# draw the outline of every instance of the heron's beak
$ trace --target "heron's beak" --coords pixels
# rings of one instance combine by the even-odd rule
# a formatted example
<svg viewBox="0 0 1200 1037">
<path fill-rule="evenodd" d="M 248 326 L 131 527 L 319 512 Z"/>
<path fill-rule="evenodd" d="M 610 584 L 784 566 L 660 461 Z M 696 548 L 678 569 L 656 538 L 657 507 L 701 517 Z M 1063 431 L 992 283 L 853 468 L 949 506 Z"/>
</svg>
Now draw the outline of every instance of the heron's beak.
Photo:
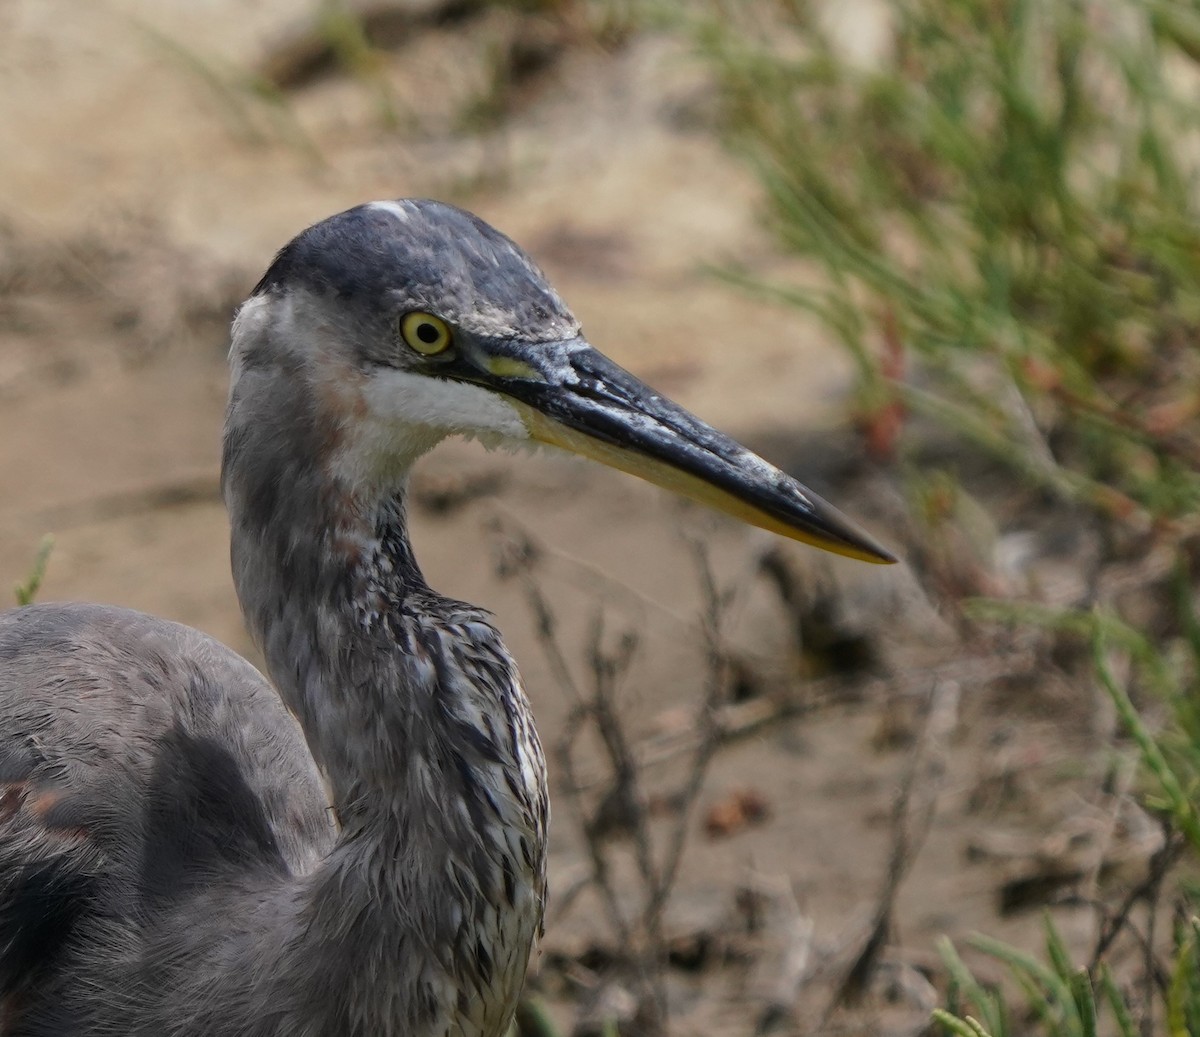
<svg viewBox="0 0 1200 1037">
<path fill-rule="evenodd" d="M 531 438 L 596 460 L 723 511 L 746 522 L 838 554 L 876 563 L 892 563 L 896 558 L 821 497 L 725 435 L 657 393 L 579 338 L 565 342 L 526 347 L 508 341 L 502 348 L 505 355 L 490 354 L 486 362 L 489 372 L 486 384 L 514 402 Z"/>
</svg>

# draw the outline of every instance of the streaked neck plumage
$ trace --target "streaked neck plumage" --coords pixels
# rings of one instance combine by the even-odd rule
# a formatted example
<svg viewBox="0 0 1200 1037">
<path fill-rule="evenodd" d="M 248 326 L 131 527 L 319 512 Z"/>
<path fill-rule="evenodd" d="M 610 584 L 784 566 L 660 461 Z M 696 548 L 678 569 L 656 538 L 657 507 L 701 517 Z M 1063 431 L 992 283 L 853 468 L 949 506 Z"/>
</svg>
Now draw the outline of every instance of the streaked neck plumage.
<svg viewBox="0 0 1200 1037">
<path fill-rule="evenodd" d="M 404 517 L 404 464 L 392 462 L 385 479 L 363 481 L 346 415 L 355 373 L 326 370 L 331 358 L 254 338 L 271 324 L 239 320 L 234 343 L 234 377 L 225 435 L 223 489 L 231 520 L 235 583 L 249 629 L 263 651 L 272 681 L 299 721 L 328 786 L 341 831 L 336 846 L 308 880 L 304 933 L 336 934 L 343 960 L 329 963 L 341 977 L 311 977 L 321 998 L 346 984 L 343 1025 L 378 1034 L 494 1036 L 505 1026 L 523 979 L 530 947 L 540 927 L 547 809 L 544 764 L 516 668 L 484 612 L 431 592 L 412 556 Z"/>
</svg>

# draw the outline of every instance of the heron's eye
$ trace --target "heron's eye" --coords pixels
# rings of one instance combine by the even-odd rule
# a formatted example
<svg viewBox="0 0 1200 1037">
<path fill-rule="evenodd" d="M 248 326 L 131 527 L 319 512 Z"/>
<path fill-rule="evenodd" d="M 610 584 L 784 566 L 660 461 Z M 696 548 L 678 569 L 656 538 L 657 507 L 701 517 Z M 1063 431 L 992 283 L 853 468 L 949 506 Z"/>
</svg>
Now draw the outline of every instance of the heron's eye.
<svg viewBox="0 0 1200 1037">
<path fill-rule="evenodd" d="M 400 321 L 400 332 L 406 344 L 417 352 L 427 356 L 432 356 L 444 352 L 452 343 L 452 334 L 450 328 L 442 319 L 429 313 L 417 311 L 405 314 Z"/>
</svg>

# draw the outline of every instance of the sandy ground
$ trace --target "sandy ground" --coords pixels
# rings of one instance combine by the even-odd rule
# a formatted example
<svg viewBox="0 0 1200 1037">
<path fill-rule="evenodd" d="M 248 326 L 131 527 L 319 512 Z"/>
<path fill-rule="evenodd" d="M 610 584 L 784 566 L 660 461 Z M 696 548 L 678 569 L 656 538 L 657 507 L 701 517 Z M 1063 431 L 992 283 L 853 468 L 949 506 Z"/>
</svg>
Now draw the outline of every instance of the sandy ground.
<svg viewBox="0 0 1200 1037">
<path fill-rule="evenodd" d="M 45 531 L 57 537 L 42 597 L 116 602 L 193 624 L 248 652 L 227 571 L 227 530 L 216 487 L 228 319 L 276 248 L 310 221 L 367 198 L 433 194 L 467 205 L 523 243 L 545 267 L 596 345 L 690 408 L 748 441 L 857 512 L 886 542 L 896 495 L 868 476 L 839 486 L 853 443 L 839 427 L 848 365 L 801 317 L 732 292 L 703 269 L 733 258 L 768 276 L 806 277 L 804 269 L 776 255 L 756 218 L 756 184 L 716 143 L 706 123 L 710 88 L 684 45 L 652 35 L 602 47 L 580 16 L 550 27 L 501 12 L 416 31 L 381 57 L 377 79 L 337 72 L 266 101 L 239 83 L 304 31 L 310 6 L 282 1 L 6 0 L 0 11 L 0 577 L 17 580 Z M 895 841 L 890 816 L 911 759 L 917 707 L 940 681 L 919 667 L 948 657 L 952 637 L 905 573 L 837 562 L 816 571 L 811 551 L 785 546 L 786 559 L 844 587 L 888 665 L 813 702 L 802 716 L 756 729 L 719 754 L 701 797 L 668 927 L 682 939 L 745 928 L 745 891 L 759 891 L 770 916 L 754 937 L 671 972 L 677 1032 L 748 1033 L 771 995 L 789 999 L 785 951 L 808 931 L 811 961 L 834 963 L 804 987 L 816 1013 L 869 922 Z M 496 523 L 533 535 L 545 553 L 535 575 L 562 618 L 561 641 L 582 682 L 585 638 L 600 610 L 611 632 L 635 631 L 641 646 L 623 690 L 634 735 L 650 742 L 686 727 L 704 683 L 699 584 L 687 538 L 703 537 L 720 582 L 735 589 L 727 642 L 741 657 L 762 663 L 753 693 L 768 702 L 806 702 L 792 666 L 791 619 L 758 566 L 772 538 L 702 513 L 622 476 L 561 458 L 495 458 L 469 446 L 448 445 L 421 466 L 414 536 L 425 572 L 439 589 L 492 608 L 525 672 L 547 743 L 556 744 L 566 707 L 537 643 L 519 583 L 495 575 Z M 1107 816 L 1070 781 L 1092 771 L 1088 695 L 1066 689 L 1055 709 L 979 680 L 969 666 L 943 675 L 940 701 L 954 712 L 936 751 L 930 834 L 899 892 L 888 953 L 895 996 L 828 1023 L 829 1032 L 912 1032 L 927 1016 L 936 937 L 978 930 L 1036 943 L 1037 915 L 999 916 L 997 891 L 1053 838 L 1083 838 Z M 580 840 L 562 809 L 553 833 L 552 886 L 567 908 L 552 911 L 542 988 L 565 1023 L 596 979 L 589 961 L 613 940 L 595 899 L 565 896 L 587 867 Z M 548 33 L 563 56 L 509 89 L 497 115 L 470 120 L 489 97 L 489 65 L 519 33 Z M 713 809 L 748 791 L 766 817 L 721 838 L 704 831 Z M 649 773 L 652 790 L 677 780 L 678 760 Z M 1060 919 L 1082 940 L 1090 923 L 1067 912 Z M 791 1027 L 812 1033 L 825 1027 L 813 1013 Z"/>
</svg>

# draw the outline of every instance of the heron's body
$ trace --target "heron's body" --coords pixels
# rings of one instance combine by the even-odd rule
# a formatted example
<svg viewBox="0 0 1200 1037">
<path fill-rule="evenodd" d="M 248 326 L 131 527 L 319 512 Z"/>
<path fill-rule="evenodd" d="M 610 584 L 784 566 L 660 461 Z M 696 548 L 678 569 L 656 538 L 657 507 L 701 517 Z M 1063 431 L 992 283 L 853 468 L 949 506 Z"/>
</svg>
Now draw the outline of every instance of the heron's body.
<svg viewBox="0 0 1200 1037">
<path fill-rule="evenodd" d="M 382 555 L 362 577 L 389 600 L 377 616 L 340 631 L 332 614 L 318 630 L 279 601 L 289 628 L 263 638 L 281 654 L 275 674 L 304 672 L 303 694 L 338 703 L 313 718 L 314 752 L 275 691 L 246 661 L 197 631 L 133 612 L 95 605 L 41 605 L 0 614 L 0 934 L 26 932 L 15 944 L 0 937 L 0 966 L 23 973 L 8 994 L 4 1035 L 285 1037 L 500 1034 L 512 1010 L 542 913 L 546 804 L 542 757 L 512 662 L 484 613 L 421 588 L 386 583 Z M 312 759 L 327 758 L 334 811 Z M 399 684 L 410 691 L 404 698 L 379 694 Z"/>
<path fill-rule="evenodd" d="M 310 228 L 283 250 L 235 321 L 222 483 L 232 528 L 234 578 L 248 627 L 263 651 L 271 684 L 242 659 L 197 631 L 110 606 L 40 605 L 0 613 L 0 1037 L 501 1037 L 511 1017 L 543 915 L 547 807 L 544 763 L 516 668 L 485 612 L 433 593 L 412 556 L 405 523 L 404 487 L 411 462 L 448 434 L 473 434 L 495 443 L 547 440 L 674 486 L 760 524 L 862 558 L 887 556 L 818 498 L 642 385 L 587 346 L 573 317 L 518 247 L 470 215 L 439 203 L 403 201 L 362 206 Z"/>
</svg>

